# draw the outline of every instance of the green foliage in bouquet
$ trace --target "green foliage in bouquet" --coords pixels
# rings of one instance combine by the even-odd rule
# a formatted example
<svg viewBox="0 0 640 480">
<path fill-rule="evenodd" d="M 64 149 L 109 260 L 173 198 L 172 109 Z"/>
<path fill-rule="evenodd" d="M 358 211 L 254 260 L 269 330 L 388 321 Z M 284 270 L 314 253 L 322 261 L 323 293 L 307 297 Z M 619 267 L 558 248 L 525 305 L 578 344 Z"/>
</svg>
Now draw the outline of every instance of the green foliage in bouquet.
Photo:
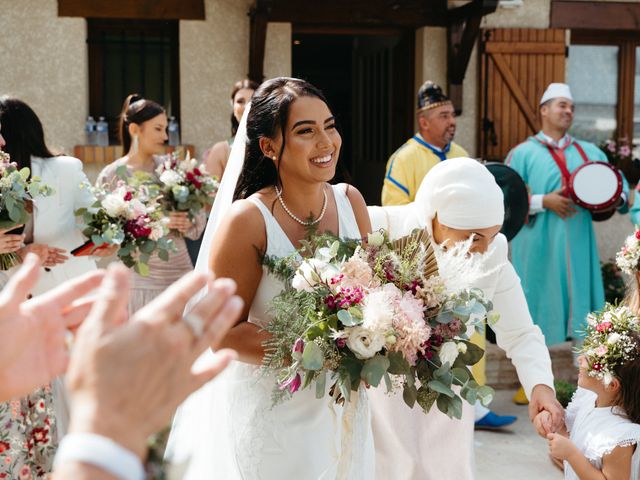
<svg viewBox="0 0 640 480">
<path fill-rule="evenodd" d="M 16 164 L 9 162 L 9 155 L 0 150 L 0 228 L 5 229 L 26 223 L 30 216 L 32 209 L 32 201 L 34 197 L 41 196 L 48 196 L 54 193 L 52 188 L 42 183 L 40 177 L 34 177 L 30 178 L 30 171 L 27 167 L 18 169 Z"/>
<path fill-rule="evenodd" d="M 219 186 L 218 179 L 209 175 L 198 167 L 197 159 L 191 159 L 188 151 L 184 159 L 181 152 L 177 151 L 172 154 L 157 168 L 156 172 L 159 182 L 158 186 L 162 194 L 161 201 L 166 211 L 176 211 L 187 212 L 192 220 L 203 209 L 212 205 Z"/>
<path fill-rule="evenodd" d="M 285 290 L 273 299 L 270 313 L 273 320 L 264 328 L 271 336 L 265 344 L 265 368 L 276 375 L 277 387 L 274 391 L 274 403 L 282 402 L 299 389 L 309 388 L 314 382 L 317 399 L 328 393 L 339 403 L 350 402 L 352 391 L 358 390 L 362 383 L 374 387 L 384 384 L 389 391 L 401 388 L 405 402 L 412 408 L 417 404 L 427 413 L 434 405 L 451 418 L 461 418 L 463 401 L 489 403 L 493 396 L 493 390 L 476 382 L 468 367 L 479 361 L 484 351 L 470 342 L 466 332 L 468 327 L 480 328 L 492 307 L 479 289 L 465 288 L 453 291 L 446 289 L 441 278 L 428 235 L 422 230 L 393 243 L 380 233 L 370 235 L 368 243 L 341 240 L 330 234 L 311 235 L 296 254 L 280 259 L 266 257 L 264 263 L 270 272 L 285 281 Z M 458 250 L 459 261 L 468 261 Z"/>
<path fill-rule="evenodd" d="M 0 150 L 0 229 L 9 229 L 24 224 L 28 221 L 33 209 L 33 199 L 38 196 L 48 196 L 54 193 L 52 188 L 42 183 L 39 177 L 30 177 L 31 173 L 29 168 L 18 169 L 16 162 L 11 162 L 8 154 Z M 0 254 L 0 270 L 7 270 L 20 263 L 20 258 L 15 252 Z"/>
<path fill-rule="evenodd" d="M 97 200 L 91 207 L 78 209 L 75 214 L 82 218 L 85 226 L 82 232 L 97 248 L 104 245 L 118 245 L 117 257 L 128 267 L 133 268 L 139 275 L 146 276 L 150 273 L 148 264 L 152 254 L 156 254 L 161 260 L 168 261 L 171 252 L 176 250 L 173 242 L 168 236 L 169 232 L 166 226 L 165 218 L 159 201 L 160 193 L 158 185 L 150 180 L 147 174 L 142 173 L 129 176 L 126 172 L 126 167 L 119 167 L 117 171 L 118 183 L 113 189 L 91 188 Z"/>
</svg>

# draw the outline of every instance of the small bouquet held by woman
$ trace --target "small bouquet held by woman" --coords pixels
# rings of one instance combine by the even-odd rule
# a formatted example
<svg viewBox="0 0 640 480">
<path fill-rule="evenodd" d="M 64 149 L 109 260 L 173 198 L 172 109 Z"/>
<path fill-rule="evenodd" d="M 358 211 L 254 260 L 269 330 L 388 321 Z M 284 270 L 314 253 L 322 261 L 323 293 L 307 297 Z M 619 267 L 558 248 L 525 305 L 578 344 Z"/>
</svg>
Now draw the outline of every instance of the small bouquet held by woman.
<svg viewBox="0 0 640 480">
<path fill-rule="evenodd" d="M 467 367 L 479 361 L 484 352 L 468 340 L 474 330 L 482 330 L 485 317 L 494 317 L 491 303 L 485 299 L 482 291 L 474 288 L 451 288 L 451 285 L 471 285 L 460 278 L 466 272 L 473 278 L 475 261 L 468 253 L 469 241 L 440 254 L 439 260 L 457 279 L 438 274 L 438 263 L 429 235 L 422 229 L 407 237 L 391 243 L 383 231 L 369 235 L 367 242 L 343 241 L 326 235 L 314 236 L 293 256 L 282 259 L 266 258 L 265 263 L 270 271 L 286 281 L 286 289 L 274 299 L 272 307 L 273 320 L 266 328 L 272 337 L 266 344 L 265 367 L 276 374 L 278 383 L 273 400 L 278 401 L 315 383 L 316 398 L 322 398 L 330 385 L 329 393 L 338 402 L 348 401 L 363 381 L 367 386 L 378 387 L 383 381 L 388 391 L 401 389 L 405 401 L 411 408 L 417 403 L 427 413 L 435 403 L 439 410 L 453 418 L 462 418 L 462 401 L 489 403 L 494 392 L 488 387 L 478 385 Z"/>
<path fill-rule="evenodd" d="M 0 150 L 0 229 L 9 229 L 26 223 L 33 211 L 33 198 L 39 196 L 50 196 L 54 190 L 42 183 L 38 177 L 30 177 L 31 173 L 29 168 L 18 169 L 17 164 L 10 161 L 10 157 L 7 153 Z M 15 252 L 0 254 L 0 270 L 7 270 L 20 263 L 20 258 Z"/>
<path fill-rule="evenodd" d="M 169 231 L 160 201 L 161 194 L 157 186 L 143 181 L 129 181 L 124 170 L 119 173 L 116 188 L 90 187 L 97 200 L 90 208 L 83 208 L 76 211 L 76 215 L 82 217 L 85 225 L 83 232 L 90 240 L 80 248 L 87 251 L 106 246 L 117 245 L 117 256 L 127 267 L 132 268 L 139 274 L 145 276 L 149 273 L 148 261 L 153 253 L 163 260 L 168 261 L 170 252 L 174 249 L 173 241 L 167 237 Z"/>
<path fill-rule="evenodd" d="M 212 205 L 219 187 L 218 179 L 209 175 L 198 167 L 197 159 L 191 159 L 188 150 L 186 156 L 183 160 L 179 152 L 172 153 L 156 170 L 160 183 L 160 188 L 162 195 L 161 202 L 165 210 L 169 212 L 186 212 L 192 221 L 200 211 Z"/>
</svg>

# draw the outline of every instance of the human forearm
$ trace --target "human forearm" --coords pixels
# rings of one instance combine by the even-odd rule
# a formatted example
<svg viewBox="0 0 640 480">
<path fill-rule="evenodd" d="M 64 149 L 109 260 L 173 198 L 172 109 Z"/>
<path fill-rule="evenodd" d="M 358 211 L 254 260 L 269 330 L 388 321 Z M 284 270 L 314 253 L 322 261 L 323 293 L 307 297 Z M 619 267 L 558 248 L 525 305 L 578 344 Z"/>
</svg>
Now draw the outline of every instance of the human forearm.
<svg viewBox="0 0 640 480">
<path fill-rule="evenodd" d="M 271 337 L 268 333 L 262 330 L 257 326 L 247 321 L 243 321 L 231 329 L 221 343 L 220 348 L 230 348 L 236 351 L 241 362 L 257 365 L 262 365 L 263 359 L 265 354 L 264 343 Z"/>
<path fill-rule="evenodd" d="M 576 448 L 566 459 L 580 480 L 615 480 L 613 479 L 608 479 L 602 472 L 602 471 L 593 466 L 581 452 Z"/>
</svg>

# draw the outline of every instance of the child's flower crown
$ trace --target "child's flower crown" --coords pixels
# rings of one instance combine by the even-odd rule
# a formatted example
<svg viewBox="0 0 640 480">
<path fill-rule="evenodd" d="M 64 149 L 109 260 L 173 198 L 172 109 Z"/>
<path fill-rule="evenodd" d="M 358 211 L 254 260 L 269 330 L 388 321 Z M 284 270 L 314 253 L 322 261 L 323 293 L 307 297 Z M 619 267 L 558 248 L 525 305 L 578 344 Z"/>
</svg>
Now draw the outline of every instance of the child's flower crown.
<svg viewBox="0 0 640 480">
<path fill-rule="evenodd" d="M 588 314 L 587 319 L 588 325 L 586 331 L 586 337 L 580 353 L 584 355 L 588 365 L 587 369 L 588 375 L 603 381 L 606 386 L 614 379 L 616 367 L 623 365 L 635 359 L 639 356 L 640 347 L 636 341 L 630 333 L 640 333 L 640 321 L 627 306 L 616 306 L 607 303 L 601 312 Z"/>
<path fill-rule="evenodd" d="M 639 271 L 640 257 L 640 230 L 637 229 L 635 233 L 627 237 L 623 246 L 620 251 L 616 255 L 616 265 L 625 273 L 632 275 Z"/>
</svg>

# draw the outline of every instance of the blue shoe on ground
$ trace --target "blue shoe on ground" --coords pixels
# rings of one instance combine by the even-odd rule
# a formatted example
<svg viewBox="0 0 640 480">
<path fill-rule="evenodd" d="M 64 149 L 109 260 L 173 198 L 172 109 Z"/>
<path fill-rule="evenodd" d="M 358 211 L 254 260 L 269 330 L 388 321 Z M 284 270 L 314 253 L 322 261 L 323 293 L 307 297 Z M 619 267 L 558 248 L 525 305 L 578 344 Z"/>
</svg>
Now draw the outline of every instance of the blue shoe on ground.
<svg viewBox="0 0 640 480">
<path fill-rule="evenodd" d="M 489 411 L 485 416 L 475 422 L 475 428 L 478 429 L 489 429 L 489 430 L 502 428 L 512 424 L 517 420 L 517 416 L 505 415 L 498 415 L 491 411 Z"/>
</svg>

